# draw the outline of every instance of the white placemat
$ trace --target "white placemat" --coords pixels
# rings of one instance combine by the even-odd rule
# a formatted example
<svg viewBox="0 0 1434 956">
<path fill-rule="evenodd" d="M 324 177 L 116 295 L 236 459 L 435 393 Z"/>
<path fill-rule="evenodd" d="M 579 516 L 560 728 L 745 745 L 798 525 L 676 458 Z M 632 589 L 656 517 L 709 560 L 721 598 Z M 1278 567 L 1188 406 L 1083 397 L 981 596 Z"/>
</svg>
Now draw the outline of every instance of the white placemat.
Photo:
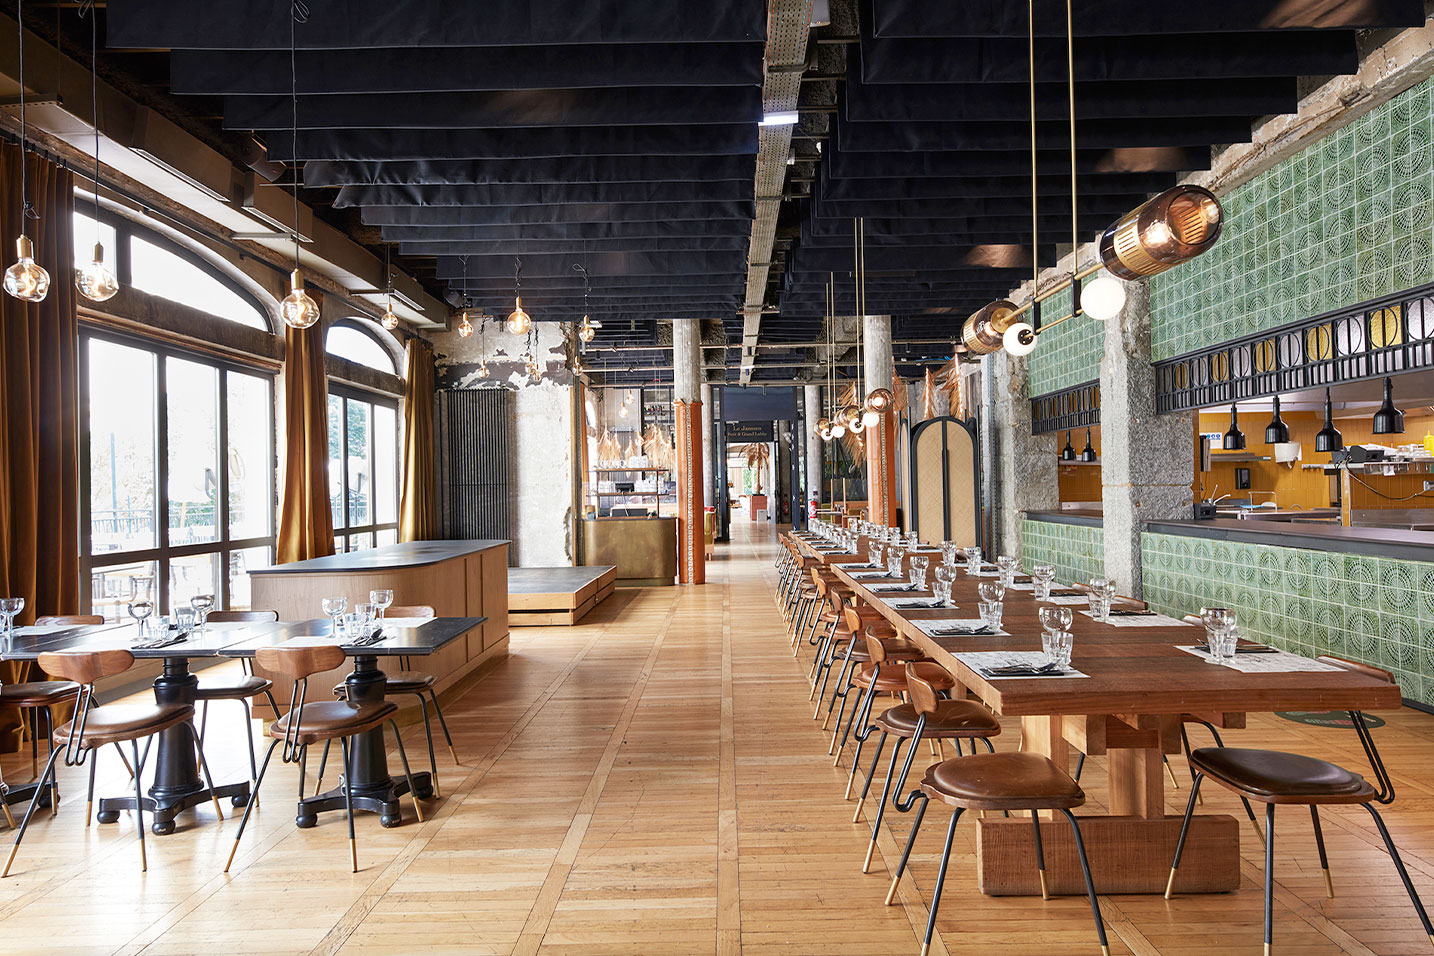
<svg viewBox="0 0 1434 956">
<path fill-rule="evenodd" d="M 1052 596 L 1040 602 L 1056 605 L 1065 606 L 1088 605 L 1088 598 L 1082 595 L 1064 595 L 1060 596 Z"/>
<path fill-rule="evenodd" d="M 954 637 L 967 636 L 959 633 L 938 633 L 956 628 L 974 628 L 983 626 L 983 622 L 978 618 L 945 618 L 941 619 L 915 620 L 909 622 L 925 634 L 934 637 Z M 1008 632 L 997 629 L 989 633 L 977 634 L 969 636 L 990 637 L 1010 636 Z"/>
<path fill-rule="evenodd" d="M 1233 660 L 1222 662 L 1223 666 L 1245 673 L 1271 673 L 1326 672 L 1342 671 L 1344 669 L 1312 659 L 1283 651 L 1277 651 L 1273 653 L 1254 653 L 1236 654 Z M 1208 661 L 1208 654 L 1204 647 L 1180 646 L 1180 650 Z"/>
<path fill-rule="evenodd" d="M 1152 614 L 1113 615 L 1104 623 L 1118 627 L 1153 627 L 1190 626 L 1185 622 L 1157 613 Z M 1089 618 L 1091 615 L 1089 611 L 1082 611 L 1081 614 Z"/>
<path fill-rule="evenodd" d="M 830 566 L 835 569 L 840 569 L 849 571 L 872 570 L 879 570 L 869 562 L 856 562 L 854 563 L 834 563 Z"/>
<path fill-rule="evenodd" d="M 1016 666 L 1028 666 L 1039 667 L 1048 663 L 1050 659 L 1043 651 L 997 651 L 995 652 L 963 652 L 954 655 L 957 659 L 987 680 L 1018 679 L 1035 679 L 1048 680 L 1060 677 L 1075 678 L 1086 678 L 1090 676 L 1070 667 L 1064 669 L 1061 673 L 1044 676 L 1022 675 L 999 675 L 991 676 L 984 673 L 982 669 Z"/>
<path fill-rule="evenodd" d="M 14 628 L 13 633 L 19 636 L 39 636 L 71 630 L 78 626 L 73 624 L 49 624 L 47 625 L 34 625 Z"/>
</svg>

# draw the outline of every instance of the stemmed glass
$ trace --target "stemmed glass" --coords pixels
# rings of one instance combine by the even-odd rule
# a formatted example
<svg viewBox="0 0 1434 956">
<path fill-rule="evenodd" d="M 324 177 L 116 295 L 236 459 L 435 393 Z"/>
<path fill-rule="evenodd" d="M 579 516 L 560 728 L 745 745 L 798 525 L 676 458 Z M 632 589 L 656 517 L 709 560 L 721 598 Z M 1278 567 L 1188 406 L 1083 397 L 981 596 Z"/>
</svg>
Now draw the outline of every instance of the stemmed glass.
<svg viewBox="0 0 1434 956">
<path fill-rule="evenodd" d="M 332 632 L 336 637 L 340 635 L 341 631 L 339 618 L 348 610 L 348 600 L 346 596 L 324 597 L 321 602 L 321 608 L 324 614 L 332 620 Z"/>
<path fill-rule="evenodd" d="M 377 610 L 377 620 L 381 623 L 384 618 L 384 611 L 394 603 L 394 592 L 390 589 L 374 589 L 369 592 L 369 600 Z"/>
<path fill-rule="evenodd" d="M 898 578 L 903 576 L 902 571 L 903 551 L 899 545 L 892 544 L 887 547 L 886 558 L 888 576 Z"/>
<path fill-rule="evenodd" d="M 25 604 L 24 598 L 14 597 L 0 598 L 0 614 L 4 619 L 4 638 L 8 645 L 13 636 L 14 618 L 23 611 Z"/>
<path fill-rule="evenodd" d="M 997 559 L 997 565 L 999 573 L 999 580 L 1003 587 L 1009 587 L 1013 585 L 1018 565 L 1017 559 L 1010 555 L 1000 555 Z"/>
<path fill-rule="evenodd" d="M 955 568 L 946 564 L 940 564 L 933 572 L 934 579 L 932 586 L 933 596 L 938 603 L 943 606 L 950 602 L 952 584 L 956 576 Z"/>
<path fill-rule="evenodd" d="M 135 620 L 138 625 L 139 639 L 143 641 L 147 632 L 146 622 L 154 610 L 153 602 L 145 598 L 130 601 L 127 605 L 127 610 L 130 617 Z"/>
<path fill-rule="evenodd" d="M 955 541 L 943 541 L 940 546 L 943 564 L 954 567 L 956 564 L 958 547 Z"/>
<path fill-rule="evenodd" d="M 1038 615 L 1043 631 L 1047 633 L 1068 631 L 1073 621 L 1073 612 L 1069 606 L 1047 606 L 1039 608 Z"/>
<path fill-rule="evenodd" d="M 207 616 L 214 606 L 214 596 L 210 594 L 199 594 L 191 598 L 190 604 L 196 614 L 196 630 L 203 631 L 207 623 Z"/>
</svg>

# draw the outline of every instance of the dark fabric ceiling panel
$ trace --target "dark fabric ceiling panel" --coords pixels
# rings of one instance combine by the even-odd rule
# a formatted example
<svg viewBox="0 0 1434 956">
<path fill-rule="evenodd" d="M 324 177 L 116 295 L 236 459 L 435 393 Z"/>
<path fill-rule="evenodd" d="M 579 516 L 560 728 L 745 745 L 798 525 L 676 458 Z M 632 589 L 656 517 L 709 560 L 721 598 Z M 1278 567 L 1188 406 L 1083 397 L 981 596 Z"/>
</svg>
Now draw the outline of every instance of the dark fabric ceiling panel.
<svg viewBox="0 0 1434 956">
<path fill-rule="evenodd" d="M 964 272 L 1003 269 L 1017 272 L 1030 267 L 1029 249 L 1019 246 L 977 247 L 967 249 L 944 246 L 910 246 L 899 248 L 879 247 L 866 249 L 864 261 L 868 271 L 919 269 L 923 272 Z M 843 249 L 799 246 L 793 255 L 794 267 L 802 271 L 816 271 L 851 270 L 853 262 L 851 249 Z"/>
<path fill-rule="evenodd" d="M 732 253 L 599 253 L 586 256 L 556 255 L 522 256 L 522 271 L 525 276 L 567 275 L 573 271 L 574 264 L 584 264 L 591 275 L 645 275 L 652 276 L 715 275 L 745 273 L 745 252 Z M 514 257 L 509 255 L 467 257 L 467 275 L 472 276 L 499 276 L 512 274 L 514 266 Z M 436 273 L 439 278 L 456 278 L 464 274 L 464 265 L 456 255 L 437 258 Z"/>
<path fill-rule="evenodd" d="M 728 155 L 724 156 L 597 156 L 564 158 L 545 163 L 515 160 L 348 162 L 312 161 L 304 165 L 304 183 L 311 188 L 350 185 L 467 185 L 668 181 L 683 180 L 752 182 L 755 174 L 755 156 Z"/>
<path fill-rule="evenodd" d="M 655 251 L 745 251 L 749 246 L 749 236 L 722 237 L 627 239 L 593 242 L 515 240 L 483 241 L 442 239 L 438 238 L 402 241 L 398 250 L 401 255 L 429 256 L 442 255 L 543 254 L 553 253 L 578 254 Z"/>
<path fill-rule="evenodd" d="M 834 129 L 833 148 L 822 164 L 834 178 L 912 178 L 1010 175 L 1012 170 L 1021 170 L 1028 174 L 1030 167 L 1030 150 L 974 151 L 958 153 L 873 153 L 849 151 L 841 147 L 839 125 Z M 1082 173 L 1131 172 L 1181 172 L 1209 168 L 1210 148 L 1203 145 L 1148 148 L 1120 148 L 1077 151 L 1077 168 Z M 1038 169 L 1043 174 L 1069 174 L 1069 148 L 1040 150 L 1037 155 Z"/>
<path fill-rule="evenodd" d="M 680 292 L 683 296 L 721 294 L 742 288 L 742 278 L 730 276 L 683 276 L 678 283 L 666 276 L 608 275 L 589 273 L 587 286 L 594 294 L 615 295 L 628 295 L 635 298 L 662 298 Z M 476 295 L 494 293 L 513 294 L 513 278 L 511 264 L 506 275 L 470 275 L 464 280 L 460 269 L 459 277 L 449 277 L 452 289 Z M 580 295 L 584 286 L 583 276 L 573 269 L 568 273 L 537 277 L 524 274 L 523 286 L 525 290 L 556 294 L 559 290 Z M 592 257 L 578 256 L 579 262 Z"/>
<path fill-rule="evenodd" d="M 663 45 L 658 56 L 646 44 L 516 47 L 438 47 L 369 49 L 357 54 L 347 51 L 301 51 L 295 59 L 296 89 L 310 93 L 376 93 L 583 88 L 627 86 L 762 86 L 764 49 L 761 43 L 698 43 Z M 175 50 L 171 57 L 171 88 L 174 93 L 218 95 L 289 95 L 291 88 L 289 51 Z"/>
<path fill-rule="evenodd" d="M 485 92 L 304 95 L 298 97 L 297 125 L 300 130 L 336 130 L 363 127 L 395 129 L 492 129 L 677 124 L 692 126 L 756 123 L 763 117 L 760 87 L 674 87 L 670 88 L 567 89 Z M 246 130 L 292 129 L 294 121 L 292 97 L 286 96 L 225 96 L 224 101 L 224 126 L 229 129 Z"/>
<path fill-rule="evenodd" d="M 822 173 L 816 191 L 819 202 L 906 199 L 977 199 L 991 197 L 1030 197 L 1032 185 L 1029 174 L 1013 168 L 1010 176 L 954 179 L 930 178 L 910 180 L 884 179 L 836 179 Z M 1174 174 L 1114 174 L 1076 177 L 1079 195 L 1125 194 L 1160 191 L 1176 183 Z M 1037 195 L 1044 197 L 1069 197 L 1071 185 L 1069 176 L 1040 176 L 1037 180 Z"/>
<path fill-rule="evenodd" d="M 740 292 L 719 293 L 685 296 L 664 295 L 650 297 L 628 296 L 607 296 L 594 293 L 587 298 L 587 303 L 595 309 L 687 307 L 735 308 L 740 302 Z M 585 301 L 582 293 L 563 290 L 553 293 L 540 290 L 529 292 L 526 283 L 523 298 L 525 309 L 582 307 Z M 511 289 L 505 292 L 476 294 L 471 297 L 475 304 L 491 304 L 512 309 L 514 298 Z"/>
<path fill-rule="evenodd" d="M 512 46 L 572 44 L 759 41 L 765 39 L 766 5 L 760 0 L 712 0 L 702 3 L 633 3 L 622 0 L 529 0 L 525 2 L 455 3 L 448 0 L 346 0 L 341 7 L 313 5 L 307 22 L 293 25 L 300 49 L 351 49 L 440 46 Z M 229 49 L 288 49 L 292 22 L 290 0 L 248 0 L 242 3 L 195 3 L 191 0 L 126 0 L 107 12 L 107 46 L 114 48 Z"/>
<path fill-rule="evenodd" d="M 1075 74 L 1077 81 L 1265 77 L 1353 73 L 1359 65 L 1353 32 L 1312 33 L 1142 36 L 1138 38 L 1087 38 L 1075 42 Z M 1028 80 L 1028 55 L 1026 39 L 910 39 L 876 40 L 863 36 L 861 47 L 862 79 L 868 83 L 952 83 L 985 82 L 1023 83 Z M 1067 72 L 1064 40 L 1049 39 L 1037 41 L 1037 81 L 1062 82 Z"/>
<path fill-rule="evenodd" d="M 481 186 L 345 186 L 340 189 L 333 204 L 337 208 L 371 205 L 429 207 L 475 207 L 475 213 L 481 215 L 482 208 L 541 205 L 622 203 L 629 204 L 737 201 L 752 195 L 752 183 L 730 180 L 712 183 L 686 180 L 670 182 L 609 183 L 575 183 Z"/>
<path fill-rule="evenodd" d="M 909 123 L 841 123 L 843 148 L 855 151 L 912 151 L 1015 150 L 1030 143 L 1029 124 L 1022 122 Z M 1190 119 L 1152 119 L 1135 122 L 1116 120 L 1095 120 L 1077 124 L 1077 148 L 1152 147 L 1248 142 L 1252 136 L 1250 117 L 1202 117 Z M 1069 142 L 1069 129 L 1065 122 L 1042 121 L 1037 124 L 1037 147 L 1049 149 Z"/>
<path fill-rule="evenodd" d="M 610 222 L 647 222 L 676 220 L 751 221 L 755 215 L 755 201 L 742 202 L 694 202 L 677 204 L 581 205 L 526 206 L 486 209 L 481 212 L 462 207 L 367 206 L 361 210 L 362 222 L 371 225 L 401 224 L 418 225 L 474 225 Z"/>
<path fill-rule="evenodd" d="M 1203 0 L 1197 5 L 1153 3 L 1148 0 L 1083 0 L 1077 6 L 1073 29 L 1077 36 L 1187 33 L 1193 24 L 1206 34 L 1263 30 L 1352 29 L 1421 25 L 1425 19 L 1422 0 L 1217 0 Z M 964 0 L 945 4 L 928 0 L 870 0 L 874 33 L 880 37 L 1027 36 L 1028 14 L 1026 5 L 1005 0 Z M 1066 27 L 1065 0 L 1037 0 L 1036 29 L 1041 36 L 1062 36 Z"/>
<path fill-rule="evenodd" d="M 757 151 L 757 124 L 736 124 L 685 127 L 657 126 L 614 127 L 540 128 L 507 130 L 500 135 L 478 130 L 396 130 L 363 128 L 338 131 L 299 131 L 297 145 L 290 130 L 274 130 L 265 135 L 269 159 L 287 162 L 299 160 L 350 160 L 354 161 L 555 158 L 574 156 L 651 156 L 754 155 Z"/>
<path fill-rule="evenodd" d="M 822 202 L 814 207 L 813 214 L 821 218 L 850 221 L 853 217 L 894 218 L 941 218 L 1030 216 L 1030 198 L 993 198 L 986 199 L 866 200 L 855 202 Z M 1112 218 L 1117 217 L 1144 200 L 1144 194 L 1117 195 L 1082 196 L 1078 204 L 1078 212 Z M 1038 205 L 1039 215 L 1064 217 L 1068 228 L 1070 207 L 1069 197 L 1042 197 Z"/>
<path fill-rule="evenodd" d="M 382 227 L 384 241 L 422 241 L 438 239 L 454 241 L 585 242 L 612 241 L 631 239 L 663 239 L 709 237 L 728 237 L 746 239 L 750 236 L 750 222 L 740 219 L 725 220 L 667 220 L 655 222 L 615 223 L 592 222 L 495 226 L 469 224 L 436 226 L 392 225 Z"/>
<path fill-rule="evenodd" d="M 914 237 L 956 237 L 991 230 L 1023 230 L 1028 235 L 1032 224 L 1028 212 L 1000 217 L 966 217 L 950 219 L 932 218 L 864 218 L 863 232 L 866 244 L 888 244 L 894 241 L 906 241 Z M 801 229 L 802 243 L 814 245 L 851 244 L 853 229 L 851 219 L 817 218 L 808 216 L 803 222 Z M 1080 213 L 1079 219 L 1082 232 L 1088 233 L 1102 230 L 1110 224 L 1110 218 L 1102 215 L 1092 215 L 1087 211 Z M 1040 231 L 1060 235 L 1060 230 L 1069 230 L 1069 214 L 1062 217 L 1042 216 L 1038 223 Z"/>
</svg>

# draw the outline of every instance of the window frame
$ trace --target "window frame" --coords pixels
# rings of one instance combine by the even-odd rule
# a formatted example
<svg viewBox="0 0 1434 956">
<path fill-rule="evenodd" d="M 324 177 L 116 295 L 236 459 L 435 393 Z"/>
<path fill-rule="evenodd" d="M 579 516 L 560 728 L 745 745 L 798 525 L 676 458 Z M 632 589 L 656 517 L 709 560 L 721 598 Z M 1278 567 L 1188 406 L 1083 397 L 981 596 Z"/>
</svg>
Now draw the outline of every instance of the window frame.
<svg viewBox="0 0 1434 956">
<path fill-rule="evenodd" d="M 274 423 L 277 377 L 274 372 L 261 366 L 228 359 L 165 342 L 84 322 L 80 323 L 78 355 L 80 438 L 80 613 L 93 613 L 93 572 L 106 568 L 155 561 L 156 579 L 152 594 L 158 613 L 170 613 L 170 562 L 176 558 L 218 554 L 220 566 L 215 595 L 217 608 L 229 608 L 232 596 L 228 568 L 233 552 L 267 547 L 270 561 L 274 558 L 277 516 L 276 464 L 277 460 L 277 430 Z M 155 355 L 154 380 L 156 398 L 154 420 L 156 546 L 150 548 L 93 553 L 93 533 L 90 410 L 90 342 L 97 340 L 143 350 Z M 216 440 L 220 451 L 216 513 L 216 541 L 171 546 L 168 509 L 169 459 L 167 364 L 170 358 L 212 367 L 217 370 Z M 228 436 L 228 375 L 234 373 L 266 380 L 269 388 L 269 443 L 265 473 L 269 475 L 268 535 L 234 539 L 230 536 Z"/>
<path fill-rule="evenodd" d="M 355 318 L 341 318 L 331 323 L 324 332 L 325 355 L 347 362 L 354 366 L 402 379 L 403 371 L 402 364 L 394 354 L 389 344 L 383 341 L 377 332 Z M 371 341 L 389 361 L 389 367 L 380 368 L 350 359 L 329 350 L 328 339 L 333 331 L 340 328 L 356 331 Z"/>
<path fill-rule="evenodd" d="M 343 505 L 343 523 L 335 522 L 333 530 L 335 540 L 343 542 L 342 554 L 361 549 L 352 548 L 352 538 L 366 534 L 371 535 L 374 543 L 369 547 L 378 547 L 378 533 L 392 529 L 397 534 L 401 492 L 401 468 L 403 424 L 398 398 L 394 396 L 335 383 L 331 378 L 328 384 L 328 397 L 340 399 L 340 431 L 343 441 L 340 471 L 340 494 Z M 347 464 L 349 457 L 348 404 L 351 400 L 370 406 L 368 437 L 368 458 L 372 488 L 378 485 L 373 478 L 376 466 L 374 417 L 371 408 L 382 407 L 391 409 L 395 417 L 395 435 L 393 488 L 395 496 L 393 521 L 378 522 L 371 492 L 369 512 L 370 522 L 362 525 L 349 525 L 349 477 Z"/>
</svg>

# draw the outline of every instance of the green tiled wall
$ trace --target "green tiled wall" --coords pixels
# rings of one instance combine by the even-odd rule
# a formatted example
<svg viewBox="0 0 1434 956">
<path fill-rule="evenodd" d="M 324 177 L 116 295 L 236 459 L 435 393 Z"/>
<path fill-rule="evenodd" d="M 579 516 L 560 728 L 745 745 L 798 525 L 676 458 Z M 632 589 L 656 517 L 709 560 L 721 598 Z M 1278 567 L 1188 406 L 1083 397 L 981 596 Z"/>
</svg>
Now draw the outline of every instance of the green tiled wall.
<svg viewBox="0 0 1434 956">
<path fill-rule="evenodd" d="M 1103 529 L 1099 527 L 1024 519 L 1022 523 L 1022 566 L 1027 570 L 1034 565 L 1047 564 L 1055 566 L 1057 579 L 1060 583 L 1085 582 L 1104 573 L 1103 548 Z"/>
<path fill-rule="evenodd" d="M 1033 398 L 1097 379 L 1104 348 L 1104 324 L 1079 316 L 1041 334 L 1039 346 L 1028 358 L 1029 385 L 1028 394 Z M 1070 313 L 1071 294 L 1069 290 L 1063 290 L 1041 304 L 1042 316 L 1055 319 Z"/>
<path fill-rule="evenodd" d="M 1288 650 L 1312 656 L 1328 653 L 1373 664 L 1393 671 L 1405 698 L 1434 706 L 1434 564 L 1147 532 L 1142 537 L 1144 599 L 1156 609 L 1174 616 L 1198 612 L 1203 605 L 1235 608 L 1243 634 Z"/>
<path fill-rule="evenodd" d="M 1226 217 L 1221 237 L 1211 250 L 1195 260 L 1150 279 L 1153 359 L 1161 360 L 1429 282 L 1434 275 L 1434 160 L 1430 156 L 1434 128 L 1433 81 L 1428 79 L 1222 197 Z"/>
</svg>

